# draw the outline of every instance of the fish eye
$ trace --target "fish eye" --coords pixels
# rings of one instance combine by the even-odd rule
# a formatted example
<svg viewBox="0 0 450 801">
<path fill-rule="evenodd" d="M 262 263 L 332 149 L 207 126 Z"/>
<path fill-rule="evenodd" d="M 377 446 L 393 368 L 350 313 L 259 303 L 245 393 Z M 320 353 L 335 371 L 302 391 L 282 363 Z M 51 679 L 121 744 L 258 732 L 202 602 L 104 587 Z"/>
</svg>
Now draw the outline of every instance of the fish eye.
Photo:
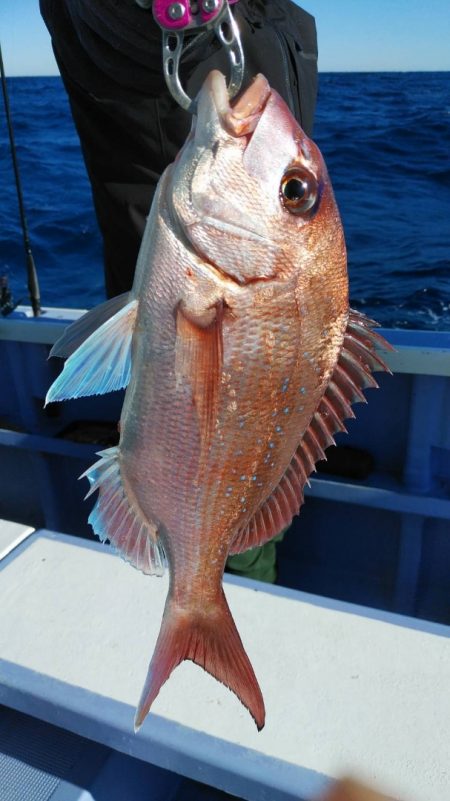
<svg viewBox="0 0 450 801">
<path fill-rule="evenodd" d="M 280 199 L 284 208 L 292 214 L 297 215 L 303 214 L 311 210 L 317 202 L 319 194 L 317 180 L 311 173 L 306 170 L 299 167 L 290 167 L 283 175 L 280 186 Z"/>
</svg>

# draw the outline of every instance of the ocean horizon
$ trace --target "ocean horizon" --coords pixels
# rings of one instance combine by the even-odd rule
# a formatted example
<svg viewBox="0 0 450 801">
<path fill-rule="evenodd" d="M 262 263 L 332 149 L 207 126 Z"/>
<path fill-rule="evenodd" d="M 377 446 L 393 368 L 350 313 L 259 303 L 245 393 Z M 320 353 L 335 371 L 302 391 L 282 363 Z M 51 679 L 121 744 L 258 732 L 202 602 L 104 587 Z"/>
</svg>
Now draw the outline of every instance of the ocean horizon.
<svg viewBox="0 0 450 801">
<path fill-rule="evenodd" d="M 386 326 L 440 330 L 450 330 L 450 255 L 449 250 L 450 156 L 447 144 L 450 124 L 450 71 L 379 71 L 320 72 L 314 139 L 323 153 L 331 177 L 345 229 L 349 258 L 351 304 Z M 104 299 L 101 243 L 79 144 L 60 76 L 8 77 L 10 102 L 31 242 L 40 282 L 43 305 L 88 308 Z M 16 299 L 27 299 L 23 247 L 3 106 L 0 115 L 0 150 L 6 181 L 0 217 L 0 275 L 7 274 Z"/>
<path fill-rule="evenodd" d="M 444 69 L 416 69 L 378 70 L 380 69 L 372 70 L 320 70 L 320 67 L 318 71 L 319 76 L 329 74 L 353 74 L 357 75 L 372 74 L 378 74 L 382 75 L 389 74 L 414 74 L 431 73 L 442 74 L 449 73 L 450 70 Z M 59 73 L 41 74 L 29 75 L 31 74 L 15 74 L 7 75 L 7 79 L 18 78 L 60 78 Z"/>
</svg>

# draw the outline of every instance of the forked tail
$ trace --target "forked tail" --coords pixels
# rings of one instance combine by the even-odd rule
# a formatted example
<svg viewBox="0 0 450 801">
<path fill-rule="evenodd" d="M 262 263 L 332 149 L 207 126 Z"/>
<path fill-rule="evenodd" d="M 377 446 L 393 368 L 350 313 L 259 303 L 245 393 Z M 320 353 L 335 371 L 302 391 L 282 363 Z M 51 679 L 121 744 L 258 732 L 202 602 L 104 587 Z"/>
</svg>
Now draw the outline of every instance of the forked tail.
<svg viewBox="0 0 450 801">
<path fill-rule="evenodd" d="M 251 664 L 243 646 L 222 589 L 216 606 L 207 612 L 197 612 L 193 615 L 186 610 L 181 609 L 169 600 L 167 604 L 161 628 L 135 717 L 135 731 L 140 727 L 160 689 L 176 666 L 185 660 L 191 660 L 232 690 L 254 718 L 258 731 L 263 728 L 265 721 L 265 711 L 263 698 Z"/>
</svg>

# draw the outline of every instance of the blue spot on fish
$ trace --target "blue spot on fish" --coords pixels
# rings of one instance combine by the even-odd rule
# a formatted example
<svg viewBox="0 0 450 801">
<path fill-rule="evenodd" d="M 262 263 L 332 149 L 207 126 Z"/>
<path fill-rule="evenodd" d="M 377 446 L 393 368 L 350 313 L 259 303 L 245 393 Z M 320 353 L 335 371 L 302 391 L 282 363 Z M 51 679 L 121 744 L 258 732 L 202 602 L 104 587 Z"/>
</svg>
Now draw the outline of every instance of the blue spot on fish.
<svg viewBox="0 0 450 801">
<path fill-rule="evenodd" d="M 299 392 L 302 394 L 306 394 L 306 389 L 303 385 L 301 388 L 300 386 Z"/>
<path fill-rule="evenodd" d="M 289 407 L 285 407 L 283 410 L 284 414 L 288 414 L 289 412 Z"/>
<path fill-rule="evenodd" d="M 271 450 L 272 449 L 275 447 L 274 442 L 270 441 L 268 444 L 268 446 Z"/>
<path fill-rule="evenodd" d="M 281 387 L 281 392 L 284 393 L 286 392 L 290 381 L 289 377 L 286 377 L 283 382 L 282 386 Z"/>
<path fill-rule="evenodd" d="M 241 481 L 243 481 L 247 478 L 246 477 L 245 475 L 241 475 L 240 478 Z"/>
<path fill-rule="evenodd" d="M 281 433 L 282 431 L 282 427 L 279 425 L 277 425 L 275 430 L 277 431 L 275 432 Z"/>
</svg>

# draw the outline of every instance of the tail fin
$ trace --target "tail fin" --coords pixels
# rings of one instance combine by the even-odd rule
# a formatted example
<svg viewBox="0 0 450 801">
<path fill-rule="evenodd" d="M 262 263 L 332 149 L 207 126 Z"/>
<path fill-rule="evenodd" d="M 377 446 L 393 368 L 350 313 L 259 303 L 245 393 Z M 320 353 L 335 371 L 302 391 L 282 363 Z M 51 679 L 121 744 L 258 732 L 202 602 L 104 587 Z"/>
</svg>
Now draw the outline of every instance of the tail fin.
<svg viewBox="0 0 450 801">
<path fill-rule="evenodd" d="M 263 698 L 251 664 L 245 651 L 222 589 L 217 606 L 208 613 L 197 613 L 193 617 L 188 611 L 178 608 L 169 600 L 167 604 L 160 632 L 135 717 L 135 731 L 140 727 L 160 689 L 176 666 L 185 660 L 190 660 L 197 664 L 234 692 L 242 703 L 250 712 L 259 731 L 263 728 L 265 721 L 265 711 Z"/>
</svg>

